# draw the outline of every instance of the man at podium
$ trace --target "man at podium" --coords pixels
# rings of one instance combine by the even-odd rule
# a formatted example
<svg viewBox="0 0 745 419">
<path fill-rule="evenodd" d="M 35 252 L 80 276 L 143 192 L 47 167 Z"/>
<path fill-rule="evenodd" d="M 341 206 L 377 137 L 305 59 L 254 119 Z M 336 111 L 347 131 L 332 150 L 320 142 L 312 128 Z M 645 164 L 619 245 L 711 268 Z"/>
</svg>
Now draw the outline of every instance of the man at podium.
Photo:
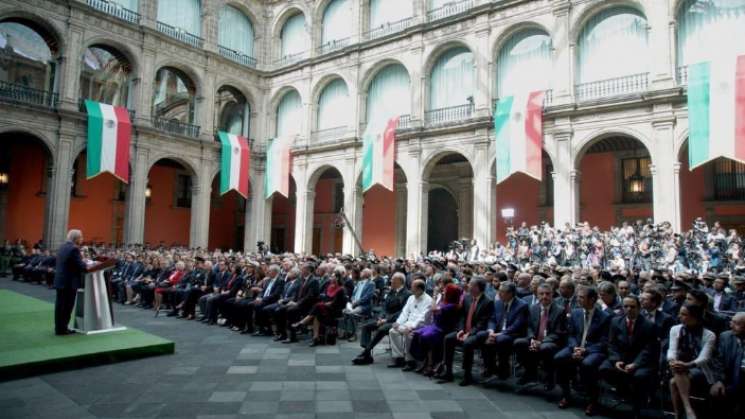
<svg viewBox="0 0 745 419">
<path fill-rule="evenodd" d="M 68 327 L 71 315 L 75 302 L 77 291 L 81 286 L 82 277 L 87 270 L 87 266 L 82 258 L 79 246 L 82 243 L 83 237 L 81 230 L 73 229 L 68 232 L 67 237 L 67 241 L 62 245 L 58 251 L 56 259 L 56 266 L 54 280 L 54 287 L 56 291 L 55 314 L 55 335 L 68 335 L 76 333 Z"/>
</svg>

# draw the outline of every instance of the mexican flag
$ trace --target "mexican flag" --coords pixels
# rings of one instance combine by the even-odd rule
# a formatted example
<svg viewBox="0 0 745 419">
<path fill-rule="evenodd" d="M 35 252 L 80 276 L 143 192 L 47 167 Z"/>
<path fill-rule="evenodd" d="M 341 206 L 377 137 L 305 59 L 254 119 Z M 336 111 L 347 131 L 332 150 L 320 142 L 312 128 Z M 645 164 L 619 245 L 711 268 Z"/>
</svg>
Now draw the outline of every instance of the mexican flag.
<svg viewBox="0 0 745 419">
<path fill-rule="evenodd" d="M 712 61 L 693 64 L 688 68 L 689 156 L 689 164 L 690 170 L 719 157 L 724 157 L 745 163 L 745 55 L 738 56 L 732 55 Z"/>
<path fill-rule="evenodd" d="M 543 137 L 542 122 L 544 91 L 539 91 L 510 96 L 499 99 L 494 114 L 496 150 L 496 182 L 500 183 L 516 172 L 522 172 L 540 181 L 542 177 L 542 143 Z"/>
<path fill-rule="evenodd" d="M 128 112 L 126 108 L 99 103 L 91 100 L 86 100 L 85 105 L 88 115 L 87 171 L 86 172 L 88 180 L 104 172 L 108 172 L 128 184 L 129 174 L 129 148 L 131 136 L 131 124 Z"/>
<path fill-rule="evenodd" d="M 291 138 L 280 137 L 269 141 L 267 149 L 265 181 L 265 199 L 269 199 L 276 191 L 285 197 L 289 197 L 290 150 L 290 146 Z"/>
<path fill-rule="evenodd" d="M 218 136 L 221 143 L 220 194 L 223 195 L 233 189 L 246 199 L 248 196 L 249 182 L 250 152 L 248 142 L 244 137 L 220 131 Z"/>
<path fill-rule="evenodd" d="M 363 192 L 365 192 L 377 183 L 392 191 L 394 190 L 394 162 L 395 140 L 395 132 L 399 122 L 399 117 L 397 116 L 388 121 L 384 131 L 382 132 L 374 128 L 368 128 L 363 136 L 362 184 Z"/>
</svg>

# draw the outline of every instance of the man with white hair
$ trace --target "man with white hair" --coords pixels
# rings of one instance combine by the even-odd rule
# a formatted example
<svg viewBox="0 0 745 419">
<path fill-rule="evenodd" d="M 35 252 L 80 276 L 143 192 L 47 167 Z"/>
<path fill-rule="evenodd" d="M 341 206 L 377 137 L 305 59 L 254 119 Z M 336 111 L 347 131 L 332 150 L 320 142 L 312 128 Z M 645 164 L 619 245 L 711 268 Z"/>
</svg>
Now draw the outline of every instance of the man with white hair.
<svg viewBox="0 0 745 419">
<path fill-rule="evenodd" d="M 77 289 L 81 287 L 82 277 L 83 273 L 87 271 L 87 265 L 82 259 L 79 247 L 83 240 L 83 236 L 81 230 L 73 229 L 68 232 L 67 236 L 67 240 L 60 248 L 57 254 L 54 281 L 54 287 L 56 290 L 55 313 L 55 335 L 65 335 L 74 334 L 74 331 L 68 328 L 68 326 L 74 305 Z"/>
<path fill-rule="evenodd" d="M 425 282 L 420 279 L 413 281 L 411 288 L 412 295 L 408 299 L 401 313 L 393 324 L 389 332 L 393 362 L 388 366 L 391 368 L 400 368 L 415 365 L 415 361 L 408 351 L 412 337 L 412 332 L 423 324 L 427 314 L 430 310 L 432 305 L 432 299 L 429 295 L 425 293 Z"/>
</svg>

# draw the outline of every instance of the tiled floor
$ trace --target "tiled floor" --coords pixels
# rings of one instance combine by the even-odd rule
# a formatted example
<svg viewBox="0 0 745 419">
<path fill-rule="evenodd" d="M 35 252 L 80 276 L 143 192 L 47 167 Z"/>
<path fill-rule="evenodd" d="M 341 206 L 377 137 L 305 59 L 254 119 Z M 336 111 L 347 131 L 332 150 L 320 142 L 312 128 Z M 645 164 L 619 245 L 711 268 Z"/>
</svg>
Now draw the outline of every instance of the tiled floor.
<svg viewBox="0 0 745 419">
<path fill-rule="evenodd" d="M 462 388 L 454 384 L 442 385 L 419 375 L 386 368 L 389 358 L 384 352 L 376 356 L 376 363 L 370 366 L 352 366 L 350 362 L 359 352 L 358 344 L 345 342 L 337 346 L 309 348 L 306 344 L 282 345 L 264 337 L 252 337 L 236 334 L 219 327 L 165 317 L 154 318 L 151 311 L 115 305 L 116 314 L 121 323 L 176 341 L 176 354 L 47 375 L 38 377 L 0 383 L 0 418 L 34 417 L 68 418 L 121 417 L 227 418 L 231 417 L 344 418 L 503 418 L 547 418 L 558 419 L 584 416 L 579 409 L 560 411 L 543 397 L 517 395 L 510 391 L 501 391 L 476 386 Z M 12 281 L 3 277 L 0 287 L 51 301 L 54 294 L 46 288 Z"/>
</svg>

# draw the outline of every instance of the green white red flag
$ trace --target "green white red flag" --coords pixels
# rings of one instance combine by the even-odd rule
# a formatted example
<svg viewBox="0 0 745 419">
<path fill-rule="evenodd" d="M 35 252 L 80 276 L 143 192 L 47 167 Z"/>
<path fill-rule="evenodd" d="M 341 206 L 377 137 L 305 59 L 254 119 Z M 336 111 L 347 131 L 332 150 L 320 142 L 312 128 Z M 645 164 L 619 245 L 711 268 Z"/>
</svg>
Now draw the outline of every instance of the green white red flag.
<svg viewBox="0 0 745 419">
<path fill-rule="evenodd" d="M 86 99 L 85 104 L 88 115 L 87 166 L 86 174 L 88 179 L 95 177 L 104 172 L 109 172 L 123 182 L 128 184 L 129 174 L 129 149 L 131 137 L 131 124 L 128 111 L 124 108 L 101 103 Z"/>
<path fill-rule="evenodd" d="M 540 181 L 542 177 L 542 142 L 543 138 L 542 123 L 544 91 L 536 91 L 527 93 L 500 98 L 497 104 L 494 115 L 496 150 L 496 182 L 500 183 L 516 172 L 522 172 Z"/>
<path fill-rule="evenodd" d="M 269 198 L 276 192 L 288 198 L 289 196 L 290 153 L 290 146 L 292 139 L 285 137 L 279 137 L 269 141 L 267 148 L 267 155 L 265 179 L 265 198 Z"/>
<path fill-rule="evenodd" d="M 387 123 L 385 129 L 381 132 L 379 128 L 369 127 L 363 135 L 362 183 L 363 192 L 365 192 L 377 183 L 385 188 L 394 191 L 394 163 L 395 141 L 395 134 L 400 118 L 397 116 L 390 119 Z"/>
<path fill-rule="evenodd" d="M 218 136 L 221 143 L 220 194 L 223 195 L 233 189 L 246 199 L 248 197 L 249 185 L 250 151 L 248 141 L 244 137 L 220 131 Z"/>
<path fill-rule="evenodd" d="M 723 157 L 745 163 L 745 55 L 737 56 L 733 54 L 712 61 L 693 64 L 688 67 L 688 94 L 689 134 L 688 144 L 689 154 L 689 169 L 693 169 L 716 158 Z"/>
</svg>

